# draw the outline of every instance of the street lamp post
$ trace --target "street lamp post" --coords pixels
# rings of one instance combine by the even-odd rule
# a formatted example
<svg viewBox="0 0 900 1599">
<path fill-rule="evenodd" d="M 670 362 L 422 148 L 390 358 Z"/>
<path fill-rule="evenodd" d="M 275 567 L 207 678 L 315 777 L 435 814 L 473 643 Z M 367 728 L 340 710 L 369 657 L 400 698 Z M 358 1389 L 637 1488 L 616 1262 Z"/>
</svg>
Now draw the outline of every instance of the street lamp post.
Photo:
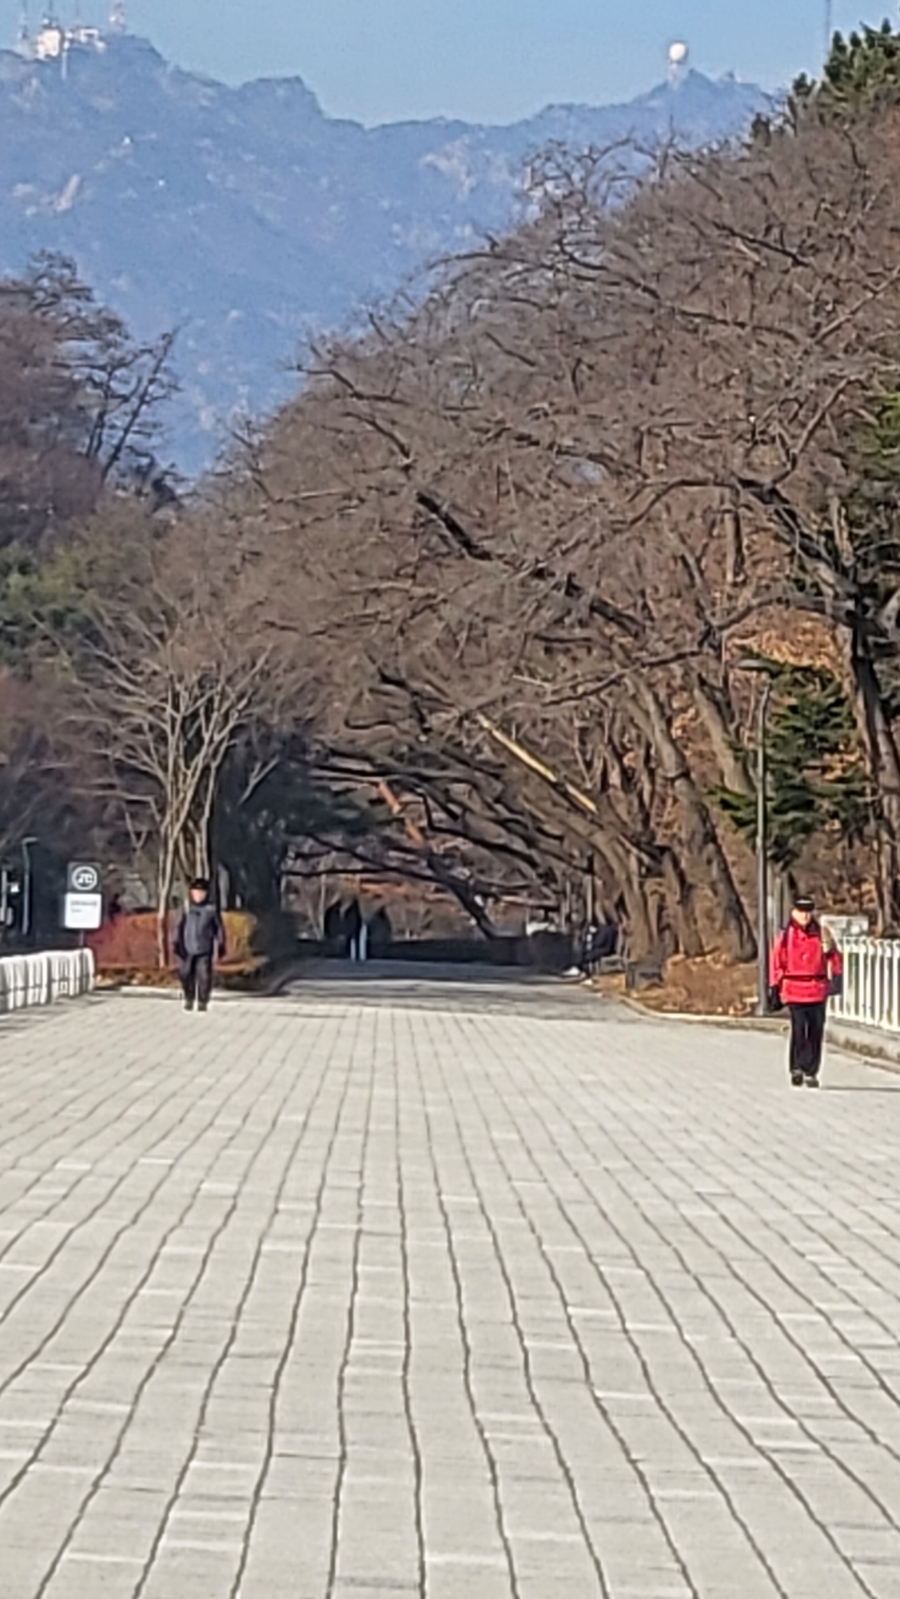
<svg viewBox="0 0 900 1599">
<path fill-rule="evenodd" d="M 32 871 L 30 847 L 39 841 L 33 836 L 26 836 L 21 842 L 23 861 L 22 907 L 21 918 L 21 934 L 23 942 L 30 939 L 32 922 Z"/>
<path fill-rule="evenodd" d="M 768 1015 L 769 887 L 768 858 L 767 749 L 766 744 L 767 718 L 772 686 L 771 667 L 764 661 L 750 657 L 734 663 L 739 670 L 761 675 L 765 678 L 758 708 L 756 762 L 757 768 L 756 860 L 757 938 L 757 992 L 756 1015 L 763 1016 Z"/>
<path fill-rule="evenodd" d="M 767 677 L 760 700 L 757 730 L 757 823 L 756 834 L 757 870 L 757 939 L 758 989 L 756 1015 L 763 1016 L 768 1013 L 768 959 L 769 941 L 767 771 L 766 724 L 772 681 Z"/>
</svg>

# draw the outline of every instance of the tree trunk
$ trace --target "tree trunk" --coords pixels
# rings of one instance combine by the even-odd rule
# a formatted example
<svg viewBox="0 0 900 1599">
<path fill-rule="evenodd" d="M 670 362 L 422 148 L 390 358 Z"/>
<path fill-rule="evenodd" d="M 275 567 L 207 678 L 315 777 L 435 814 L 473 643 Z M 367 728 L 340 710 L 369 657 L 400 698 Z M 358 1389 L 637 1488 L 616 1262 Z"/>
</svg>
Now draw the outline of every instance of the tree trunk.
<svg viewBox="0 0 900 1599">
<path fill-rule="evenodd" d="M 643 958 L 658 953 L 659 939 L 658 923 L 648 890 L 651 869 L 644 854 L 621 834 L 603 826 L 601 821 L 579 812 L 578 808 L 565 806 L 562 817 L 553 809 L 553 801 L 563 806 L 559 792 L 555 790 L 528 802 L 530 809 L 547 823 L 560 825 L 569 835 L 590 848 L 603 860 L 616 897 L 623 902 L 628 923 L 628 945 L 631 958 Z"/>
<path fill-rule="evenodd" d="M 464 882 L 445 864 L 438 853 L 431 848 L 425 836 L 414 819 L 404 812 L 402 803 L 385 779 L 378 779 L 375 785 L 377 791 L 387 805 L 394 817 L 403 825 L 406 836 L 415 849 L 420 853 L 425 864 L 438 883 L 454 896 L 485 937 L 491 939 L 497 938 L 497 931 L 491 919 L 471 885 Z"/>
<path fill-rule="evenodd" d="M 726 543 L 726 582 L 729 588 L 741 585 L 746 582 L 746 556 L 739 497 L 736 491 L 730 491 L 727 496 L 723 513 L 723 521 Z"/>
<path fill-rule="evenodd" d="M 169 935 L 169 910 L 175 871 L 175 842 L 164 832 L 160 854 L 157 878 L 158 893 L 156 941 L 158 968 L 163 971 L 168 968 L 170 956 Z"/>
<path fill-rule="evenodd" d="M 671 731 L 670 718 L 656 692 L 648 683 L 642 682 L 637 689 L 648 731 L 653 740 L 662 773 L 671 784 L 683 816 L 688 854 L 702 873 L 711 893 L 714 910 L 714 927 L 725 951 L 738 961 L 751 960 L 755 954 L 756 943 L 751 924 L 720 842 L 711 813 L 691 773 L 686 759 Z"/>
<path fill-rule="evenodd" d="M 653 956 L 659 952 L 659 926 L 647 890 L 647 880 L 634 853 L 618 847 L 609 838 L 595 839 L 598 852 L 603 853 L 615 875 L 625 907 L 627 921 L 626 938 L 626 954 L 631 961 Z"/>
<path fill-rule="evenodd" d="M 219 781 L 220 765 L 216 764 L 207 771 L 202 788 L 202 795 L 199 814 L 195 828 L 194 852 L 197 876 L 210 880 L 212 876 L 212 850 L 211 845 L 213 813 Z"/>
<path fill-rule="evenodd" d="M 699 671 L 690 674 L 690 684 L 695 705 L 708 735 L 724 787 L 733 792 L 748 796 L 755 792 L 742 754 L 737 747 L 726 694 L 719 686 L 712 683 Z"/>
<path fill-rule="evenodd" d="M 495 940 L 498 936 L 497 928 L 475 893 L 468 885 L 462 883 L 451 873 L 445 870 L 436 857 L 429 853 L 428 863 L 429 868 L 441 886 L 455 897 L 460 905 L 475 923 L 479 930 L 487 940 Z"/>
<path fill-rule="evenodd" d="M 689 958 L 701 956 L 704 952 L 704 946 L 697 920 L 692 886 L 687 878 L 675 853 L 669 846 L 663 849 L 663 873 L 666 890 L 666 896 L 676 936 L 679 951 Z"/>
<path fill-rule="evenodd" d="M 645 884 L 646 861 L 641 858 L 654 852 L 642 852 L 636 843 L 626 837 L 621 827 L 611 828 L 604 827 L 604 816 L 614 811 L 607 795 L 602 804 L 573 784 L 484 715 L 479 712 L 476 719 L 481 727 L 551 794 L 565 811 L 569 830 L 594 848 L 605 860 L 624 900 L 629 924 L 629 948 L 633 959 L 654 953 L 658 946 L 658 930 L 647 895 Z"/>
</svg>

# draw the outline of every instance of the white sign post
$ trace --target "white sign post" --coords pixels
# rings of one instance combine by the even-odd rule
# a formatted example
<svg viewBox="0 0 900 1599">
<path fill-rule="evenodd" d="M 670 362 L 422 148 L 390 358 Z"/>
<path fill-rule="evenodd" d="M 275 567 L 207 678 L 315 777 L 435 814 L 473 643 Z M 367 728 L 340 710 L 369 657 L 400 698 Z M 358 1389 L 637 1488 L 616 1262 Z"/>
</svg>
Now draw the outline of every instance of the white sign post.
<svg viewBox="0 0 900 1599">
<path fill-rule="evenodd" d="M 98 894 L 78 894 L 66 893 L 64 905 L 64 925 L 66 929 L 82 931 L 95 930 L 101 926 L 103 915 L 103 903 L 102 896 Z"/>
<path fill-rule="evenodd" d="M 100 869 L 93 864 L 73 862 L 69 864 L 67 872 L 67 886 L 63 910 L 63 924 L 66 929 L 82 932 L 96 930 L 101 926 L 103 918 L 103 901 Z"/>
</svg>

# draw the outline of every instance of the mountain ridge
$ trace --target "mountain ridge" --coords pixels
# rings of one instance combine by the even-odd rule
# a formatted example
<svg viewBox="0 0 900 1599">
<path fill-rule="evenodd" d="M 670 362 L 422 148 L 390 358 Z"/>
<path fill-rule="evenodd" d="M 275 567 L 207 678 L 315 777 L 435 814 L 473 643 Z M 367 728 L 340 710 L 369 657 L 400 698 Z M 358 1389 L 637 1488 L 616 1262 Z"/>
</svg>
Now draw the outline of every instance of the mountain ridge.
<svg viewBox="0 0 900 1599">
<path fill-rule="evenodd" d="M 236 88 L 167 63 L 149 41 L 126 35 L 67 51 L 61 60 L 39 61 L 0 51 L 0 271 L 15 275 L 40 250 L 70 255 L 86 281 L 144 338 L 176 325 L 181 329 L 175 360 L 184 389 L 170 417 L 179 463 L 190 472 L 207 465 L 228 416 L 269 410 L 297 387 L 289 367 L 308 336 L 344 323 L 367 304 L 391 296 L 432 258 L 461 250 L 514 222 L 527 156 L 554 141 L 580 150 L 633 137 L 647 145 L 671 134 L 686 144 L 700 145 L 736 136 L 771 99 L 753 85 L 689 74 L 682 83 L 659 85 L 632 101 L 610 106 L 557 105 L 512 124 L 471 124 L 452 118 L 368 126 L 324 113 L 313 91 L 299 77 L 254 79 Z"/>
</svg>

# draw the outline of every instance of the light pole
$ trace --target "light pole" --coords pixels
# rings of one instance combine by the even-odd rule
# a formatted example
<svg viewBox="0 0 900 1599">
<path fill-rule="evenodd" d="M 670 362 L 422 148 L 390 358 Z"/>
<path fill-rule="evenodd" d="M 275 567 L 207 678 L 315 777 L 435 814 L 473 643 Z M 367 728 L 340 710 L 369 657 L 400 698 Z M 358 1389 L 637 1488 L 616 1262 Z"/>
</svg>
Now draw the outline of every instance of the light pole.
<svg viewBox="0 0 900 1599">
<path fill-rule="evenodd" d="M 766 739 L 767 716 L 772 686 L 771 668 L 764 662 L 750 658 L 735 663 L 738 670 L 765 676 L 757 714 L 757 763 L 756 857 L 757 941 L 757 992 L 756 1014 L 761 1017 L 768 1014 L 769 889 L 768 856 L 767 755 Z"/>
<path fill-rule="evenodd" d="M 23 941 L 30 939 L 32 919 L 31 909 L 32 905 L 32 873 L 30 847 L 39 841 L 35 836 L 27 836 L 21 840 L 21 846 L 23 861 L 23 898 L 21 918 L 21 933 Z"/>
<path fill-rule="evenodd" d="M 767 771 L 766 722 L 771 690 L 771 678 L 766 678 L 759 704 L 757 734 L 757 876 L 758 978 L 757 1015 L 763 1016 L 768 1013 L 768 953 L 769 947 Z"/>
</svg>

